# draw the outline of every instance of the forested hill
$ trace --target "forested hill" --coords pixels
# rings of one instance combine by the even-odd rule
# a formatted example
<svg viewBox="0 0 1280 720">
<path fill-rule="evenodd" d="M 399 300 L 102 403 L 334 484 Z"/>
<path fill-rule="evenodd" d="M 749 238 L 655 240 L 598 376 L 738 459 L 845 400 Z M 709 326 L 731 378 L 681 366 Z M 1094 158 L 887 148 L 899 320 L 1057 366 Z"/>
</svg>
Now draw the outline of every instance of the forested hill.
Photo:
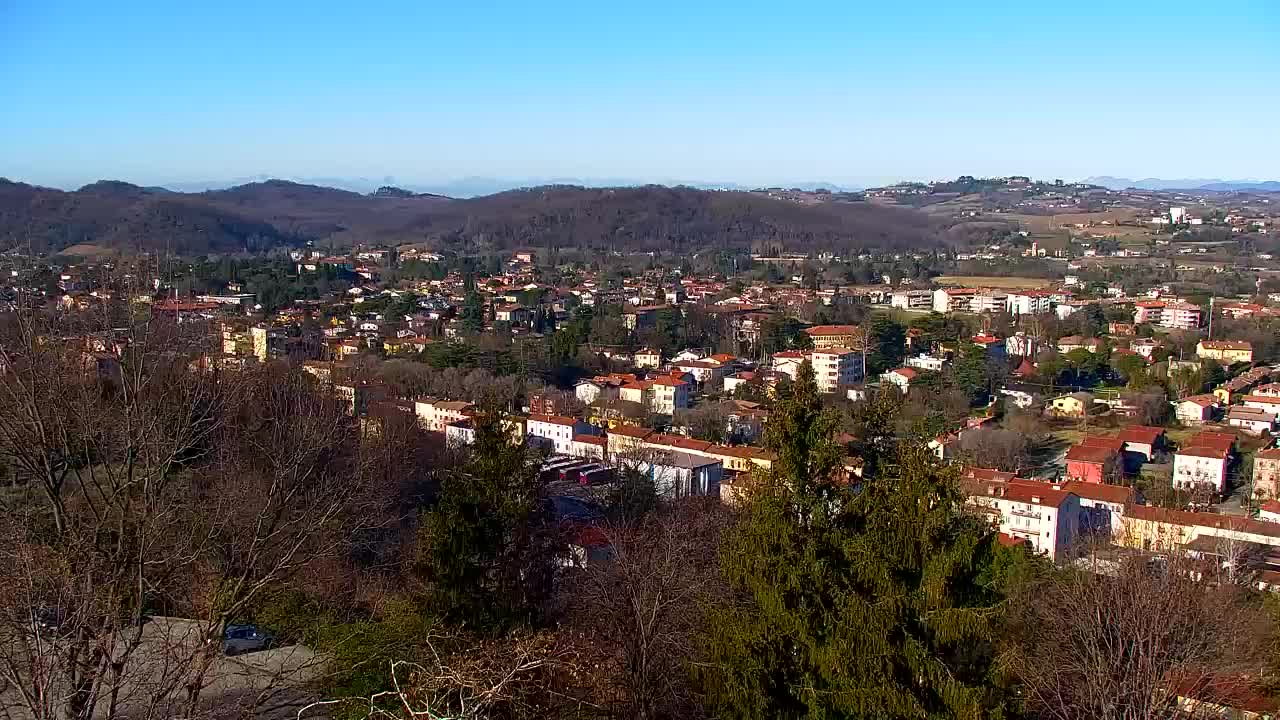
<svg viewBox="0 0 1280 720">
<path fill-rule="evenodd" d="M 606 189 L 558 186 L 517 190 L 465 200 L 414 194 L 389 188 L 370 195 L 275 180 L 202 193 L 180 193 L 104 180 L 71 192 L 0 180 L 0 251 L 29 245 L 38 251 L 60 251 L 75 246 L 130 250 L 168 250 L 189 254 L 253 252 L 314 240 L 395 244 L 426 242 L 441 248 L 465 252 L 531 247 L 589 248 L 602 250 L 691 252 L 714 248 L 848 251 L 853 248 L 918 248 L 940 244 L 939 228 L 925 215 L 914 210 L 835 200 L 806 205 L 746 192 L 718 192 L 656 186 Z"/>
</svg>

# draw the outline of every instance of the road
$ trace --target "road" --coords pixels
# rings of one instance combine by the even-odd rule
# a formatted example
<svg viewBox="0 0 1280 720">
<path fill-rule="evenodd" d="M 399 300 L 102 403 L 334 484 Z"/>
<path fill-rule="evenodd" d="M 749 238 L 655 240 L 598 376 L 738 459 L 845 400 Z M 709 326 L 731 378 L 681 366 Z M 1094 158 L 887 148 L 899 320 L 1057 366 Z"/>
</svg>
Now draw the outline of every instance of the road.
<svg viewBox="0 0 1280 720">
<path fill-rule="evenodd" d="M 210 718 L 240 718 L 249 716 L 273 720 L 296 717 L 299 709 L 316 699 L 308 684 L 322 673 L 323 658 L 304 646 L 292 645 L 227 658 L 219 652 L 200 683 L 199 716 Z M 193 670 L 204 651 L 201 629 L 196 621 L 176 618 L 156 617 L 144 624 L 137 649 L 120 664 L 119 680 L 109 684 L 118 688 L 115 718 L 170 718 L 184 715 L 184 688 L 195 676 Z M 6 643 L 7 660 L 16 660 L 29 668 L 61 668 L 65 660 L 66 641 L 46 638 L 37 645 L 20 641 Z M 9 685 L 0 691 L 0 719 L 35 720 L 41 716 L 32 711 L 17 688 Z M 24 672 L 26 691 L 40 690 L 47 697 L 59 698 L 67 695 L 65 679 L 54 673 L 40 683 L 29 678 L 37 673 Z M 102 688 L 93 716 L 104 718 L 112 716 L 108 688 Z M 322 708 L 305 717 L 323 717 Z M 48 703 L 56 709 L 60 700 Z M 124 644 L 122 638 L 114 652 Z"/>
</svg>

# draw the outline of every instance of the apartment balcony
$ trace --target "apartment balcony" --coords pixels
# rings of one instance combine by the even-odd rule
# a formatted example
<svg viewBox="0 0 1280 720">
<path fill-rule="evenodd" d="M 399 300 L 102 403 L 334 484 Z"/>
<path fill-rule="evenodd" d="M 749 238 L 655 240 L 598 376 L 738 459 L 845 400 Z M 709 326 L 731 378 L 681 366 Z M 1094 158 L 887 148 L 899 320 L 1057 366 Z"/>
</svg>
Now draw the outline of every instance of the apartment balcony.
<svg viewBox="0 0 1280 720">
<path fill-rule="evenodd" d="M 1038 520 L 1042 519 L 1042 513 L 1038 511 L 1013 510 L 1009 513 L 1014 516 L 1023 517 Z"/>
</svg>

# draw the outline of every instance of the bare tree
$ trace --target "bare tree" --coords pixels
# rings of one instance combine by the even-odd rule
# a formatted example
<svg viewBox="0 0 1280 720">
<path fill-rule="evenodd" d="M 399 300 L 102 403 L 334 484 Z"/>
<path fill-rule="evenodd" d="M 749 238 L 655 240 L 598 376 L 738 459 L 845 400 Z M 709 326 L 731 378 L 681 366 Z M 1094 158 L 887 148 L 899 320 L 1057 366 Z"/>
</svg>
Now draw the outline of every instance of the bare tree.
<svg viewBox="0 0 1280 720">
<path fill-rule="evenodd" d="M 1200 699 L 1210 699 L 1216 677 L 1255 673 L 1261 665 L 1268 627 L 1257 604 L 1239 587 L 1197 581 L 1199 567 L 1185 557 L 1157 557 L 1123 561 L 1112 574 L 1094 574 L 1077 570 L 1055 572 L 1027 584 L 1011 602 L 1010 640 L 1004 655 L 1005 665 L 1024 691 L 1028 709 L 1037 717 L 1059 720 L 1155 720 L 1175 716 L 1178 695 L 1187 685 L 1201 688 Z"/>
<path fill-rule="evenodd" d="M 14 484 L 4 495 L 0 534 L 0 676 L 7 682 L 2 710 L 25 717 L 54 718 L 193 716 L 208 710 L 207 688 L 229 683 L 221 653 L 223 626 L 245 615 L 266 589 L 285 583 L 319 557 L 333 554 L 349 536 L 351 514 L 366 485 L 358 438 L 340 405 L 299 376 L 272 368 L 245 375 L 208 372 L 201 363 L 208 329 L 125 307 L 104 308 L 102 317 L 21 312 L 10 317 L 0 347 L 8 371 L 0 380 L 0 458 L 14 469 Z"/>
<path fill-rule="evenodd" d="M 690 717 L 699 713 L 697 699 L 689 681 L 688 663 L 696 658 L 695 636 L 701 624 L 704 603 L 722 593 L 716 570 L 716 555 L 721 531 L 728 521 L 725 511 L 716 500 L 686 499 L 650 516 L 636 526 L 607 528 L 603 532 L 610 550 L 608 560 L 584 565 L 567 590 L 573 595 L 571 618 L 594 650 L 594 662 L 602 666 L 600 681 L 606 684 L 603 701 L 614 716 L 648 720 L 661 717 Z"/>
<path fill-rule="evenodd" d="M 981 428 L 962 433 L 959 442 L 959 452 L 973 464 L 978 466 L 1012 472 L 1019 472 L 1028 462 L 1028 437 L 1016 431 L 997 428 Z"/>
</svg>

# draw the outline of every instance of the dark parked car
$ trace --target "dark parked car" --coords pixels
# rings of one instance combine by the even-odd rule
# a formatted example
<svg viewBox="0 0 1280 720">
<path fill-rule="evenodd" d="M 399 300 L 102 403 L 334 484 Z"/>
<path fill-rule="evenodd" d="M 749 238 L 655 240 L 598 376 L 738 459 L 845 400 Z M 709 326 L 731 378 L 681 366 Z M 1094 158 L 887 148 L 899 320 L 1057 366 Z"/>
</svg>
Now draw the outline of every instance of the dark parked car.
<svg viewBox="0 0 1280 720">
<path fill-rule="evenodd" d="M 271 633 L 256 625 L 228 625 L 224 633 L 223 650 L 225 655 L 232 656 L 244 653 L 269 649 L 273 646 L 275 638 Z"/>
</svg>

